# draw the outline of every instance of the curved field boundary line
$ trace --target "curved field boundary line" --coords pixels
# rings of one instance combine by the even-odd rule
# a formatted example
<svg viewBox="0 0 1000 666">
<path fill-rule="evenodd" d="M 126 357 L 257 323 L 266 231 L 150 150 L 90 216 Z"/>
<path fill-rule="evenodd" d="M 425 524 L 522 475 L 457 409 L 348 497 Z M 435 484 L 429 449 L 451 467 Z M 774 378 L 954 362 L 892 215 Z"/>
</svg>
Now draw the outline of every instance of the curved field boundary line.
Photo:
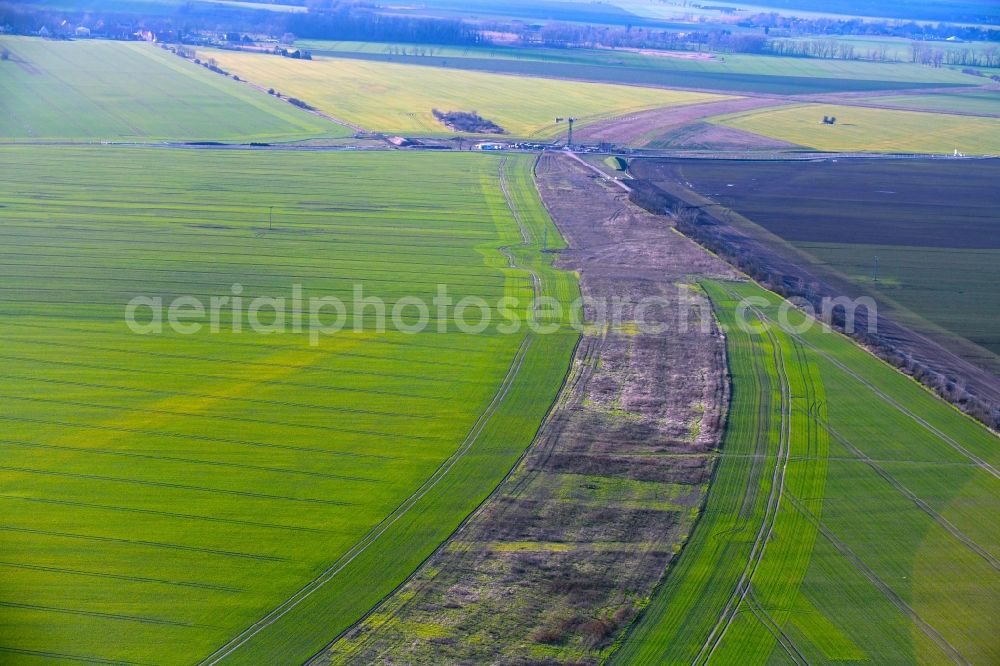
<svg viewBox="0 0 1000 666">
<path fill-rule="evenodd" d="M 1000 470 L 970 451 L 948 435 L 932 425 L 902 405 L 859 374 L 848 367 L 844 364 L 806 340 L 799 334 L 790 331 L 787 333 L 812 351 L 830 362 L 846 374 L 852 377 L 872 391 L 875 395 L 914 421 L 949 445 L 958 452 L 995 478 L 1000 480 Z M 781 326 L 765 315 L 761 314 L 764 319 L 779 327 Z"/>
<path fill-rule="evenodd" d="M 564 376 L 559 390 L 529 447 L 525 449 L 511 468 L 496 487 L 459 525 L 409 576 L 368 610 L 364 615 L 337 635 L 322 649 L 305 662 L 303 666 L 317 666 L 328 663 L 323 658 L 329 649 L 371 617 L 380 611 L 424 570 L 428 562 L 454 542 L 466 527 L 480 516 L 485 508 L 508 490 L 511 497 L 518 497 L 525 486 L 538 474 L 537 470 L 524 472 L 520 479 L 514 479 L 515 474 L 523 470 L 523 465 L 530 452 L 540 450 L 549 451 L 562 430 L 561 422 L 566 419 L 561 410 L 567 409 L 574 397 L 578 397 L 577 387 L 584 376 L 589 377 L 594 368 L 591 358 L 594 346 L 581 339 L 574 348 L 572 357 L 573 362 Z M 416 598 L 416 594 L 404 602 L 376 626 L 365 629 L 374 634 L 386 625 Z"/>
<path fill-rule="evenodd" d="M 672 562 L 650 595 L 650 602 L 638 615 L 618 639 L 612 652 L 605 663 L 610 664 L 630 664 L 640 659 L 636 655 L 622 656 L 626 651 L 625 646 L 635 645 L 641 642 L 636 633 L 642 632 L 642 622 L 650 616 L 654 602 L 667 596 L 670 583 L 676 579 L 678 566 Z M 733 358 L 729 334 L 724 330 L 719 319 L 720 305 L 714 296 L 702 286 L 703 291 L 711 307 L 712 315 L 720 325 L 719 334 L 724 341 L 724 371 L 730 387 L 723 412 L 726 432 L 731 426 L 732 406 L 732 376 Z M 716 452 L 720 462 L 714 465 L 701 508 L 701 513 L 692 532 L 692 536 L 682 544 L 678 558 L 692 555 L 687 554 L 700 531 L 705 529 L 701 524 L 708 506 L 712 489 L 720 473 L 721 461 L 725 455 L 726 440 L 724 436 Z M 748 521 L 741 518 L 739 525 L 731 529 L 712 534 L 713 538 L 729 532 L 745 530 Z M 755 355 L 750 355 L 750 362 L 754 374 L 760 377 L 759 362 Z M 741 457 L 757 459 L 757 454 L 749 454 Z M 762 384 L 759 393 L 764 395 L 764 384 Z M 655 658 L 647 656 L 645 661 L 650 662 Z M 763 413 L 763 407 L 758 407 L 758 414 Z M 658 621 L 664 620 L 662 615 Z M 768 393 L 771 393 L 768 383 Z"/>
<path fill-rule="evenodd" d="M 506 170 L 507 157 L 505 156 L 499 161 L 498 172 L 499 184 L 507 205 L 518 227 L 522 240 L 521 247 L 528 247 L 533 241 L 530 233 L 511 195 L 506 179 Z M 542 287 L 540 278 L 536 272 L 528 267 L 523 269 L 528 271 L 531 277 L 535 298 L 532 308 L 533 312 L 542 294 Z M 513 255 L 510 251 L 510 246 L 504 246 L 499 249 L 507 258 L 510 268 L 518 268 Z"/>
<path fill-rule="evenodd" d="M 745 488 L 738 515 L 739 521 L 732 531 L 741 532 L 747 529 L 753 517 L 762 472 L 768 457 L 769 436 L 772 413 L 771 401 L 757 400 L 757 421 L 758 427 L 754 437 L 753 453 L 747 456 L 751 466 L 747 475 Z M 759 394 L 763 395 L 766 390 L 770 394 L 772 384 L 770 376 L 762 365 L 756 354 L 751 354 L 750 359 L 759 384 Z"/>
<path fill-rule="evenodd" d="M 789 502 L 832 543 L 837 550 L 846 558 L 894 605 L 910 618 L 926 636 L 934 642 L 957 663 L 964 664 L 970 663 L 951 643 L 900 597 L 875 572 L 808 509 L 792 495 L 787 495 Z M 913 418 L 929 430 L 937 434 L 943 439 L 958 445 L 949 437 L 907 410 L 852 370 L 805 340 L 800 335 L 790 331 L 784 331 L 796 342 L 830 361 L 840 369 L 860 381 L 888 403 Z M 767 322 L 784 330 L 761 310 L 754 307 L 750 308 L 762 322 Z M 727 289 L 731 296 L 737 297 Z"/>
<path fill-rule="evenodd" d="M 524 471 L 522 467 L 530 452 L 547 451 L 546 460 L 562 431 L 562 424 L 566 418 L 562 410 L 567 409 L 570 403 L 578 404 L 583 397 L 579 395 L 578 386 L 587 381 L 595 368 L 597 360 L 597 350 L 603 342 L 603 336 L 599 338 L 579 338 L 573 349 L 570 366 L 564 375 L 559 389 L 529 446 L 521 454 L 494 489 L 410 575 L 369 609 L 364 615 L 337 635 L 322 649 L 305 662 L 306 666 L 324 663 L 322 659 L 326 651 L 376 613 L 417 577 L 431 559 L 441 552 L 501 494 L 507 490 L 512 496 L 519 496 L 522 489 L 537 475 L 537 471 Z M 500 161 L 498 169 L 499 181 L 507 204 L 519 228 L 524 247 L 530 245 L 530 234 L 507 187 L 505 168 L 508 159 L 505 155 Z M 498 249 L 507 257 L 511 267 L 518 268 L 507 245 Z M 531 275 L 539 280 L 536 284 L 536 297 L 540 295 L 541 286 L 540 280 L 530 268 Z M 387 617 L 379 626 L 370 630 L 376 632 L 391 620 Z M 407 601 L 392 613 L 393 617 L 411 602 Z M 512 480 L 519 471 L 524 472 L 520 479 Z M 532 170 L 532 178 L 538 162 L 536 157 Z M 539 185 L 533 180 L 534 185 L 537 190 Z"/>
<path fill-rule="evenodd" d="M 510 390 L 520 370 L 533 338 L 529 335 L 524 338 L 503 381 L 484 412 L 479 416 L 460 447 L 436 469 L 434 473 L 390 514 L 349 550 L 323 572 L 267 615 L 200 662 L 201 666 L 210 666 L 220 662 L 293 609 L 320 589 L 363 553 L 408 512 L 447 475 L 450 470 L 468 453 Z"/>
<path fill-rule="evenodd" d="M 779 428 L 779 445 L 764 517 L 752 546 L 749 559 L 742 575 L 715 625 L 694 660 L 695 664 L 708 662 L 721 642 L 732 623 L 739 606 L 749 596 L 752 579 L 764 555 L 767 543 L 771 538 L 783 494 L 791 439 L 791 391 L 780 343 L 769 328 L 767 334 L 772 346 L 772 352 L 778 377 L 781 401 L 781 422 Z M 763 319 L 762 315 L 758 312 L 758 318 Z"/>
</svg>

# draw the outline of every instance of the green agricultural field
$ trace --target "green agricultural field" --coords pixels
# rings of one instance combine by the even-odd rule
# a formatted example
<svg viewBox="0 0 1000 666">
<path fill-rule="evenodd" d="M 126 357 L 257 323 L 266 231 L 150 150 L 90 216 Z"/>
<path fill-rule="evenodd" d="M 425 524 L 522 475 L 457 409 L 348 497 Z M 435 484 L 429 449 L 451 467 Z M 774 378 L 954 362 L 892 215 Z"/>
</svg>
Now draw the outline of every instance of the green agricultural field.
<svg viewBox="0 0 1000 666">
<path fill-rule="evenodd" d="M 924 334 L 932 336 L 974 362 L 995 371 L 1000 368 L 1000 341 L 995 323 L 1000 315 L 996 284 L 1000 283 L 1000 239 L 996 212 L 1000 196 L 993 185 L 1000 176 L 999 160 L 870 160 L 750 163 L 733 161 L 689 161 L 673 164 L 679 176 L 697 191 L 740 213 L 749 232 L 762 237 L 769 247 L 841 283 L 837 288 L 849 294 L 866 293 L 877 298 L 883 312 Z M 876 256 L 878 260 L 877 280 L 872 280 Z"/>
<path fill-rule="evenodd" d="M 695 531 L 647 609 L 614 655 L 613 663 L 819 663 L 842 662 L 899 663 L 995 663 L 1000 657 L 995 637 L 1000 625 L 991 610 L 1000 602 L 1000 443 L 994 435 L 839 334 L 828 332 L 772 294 L 749 283 L 704 283 L 726 333 L 733 386 L 729 418 L 716 473 Z"/>
<path fill-rule="evenodd" d="M 1000 155 L 1000 119 L 833 105 L 809 104 L 747 112 L 717 117 L 711 122 L 825 151 L 842 152 L 889 152 L 950 154 L 956 150 L 969 155 Z M 822 120 L 825 115 L 837 118 L 836 125 L 823 125 Z"/>
<path fill-rule="evenodd" d="M 0 174 L 0 250 L 3 423 L 0 625 L 0 662 L 39 663 L 55 658 L 73 661 L 190 664 L 216 653 L 226 663 L 302 662 L 399 584 L 497 484 L 531 440 L 565 373 L 577 335 L 571 331 L 501 334 L 496 321 L 479 335 L 459 332 L 452 321 L 462 297 L 517 298 L 526 312 L 538 292 L 566 301 L 578 293 L 574 276 L 554 270 L 540 244 L 562 244 L 533 187 L 531 157 L 464 154 L 353 153 L 44 146 L 0 146 L 0 163 L 19 165 Z M 217 319 L 194 316 L 202 330 L 135 333 L 125 324 L 126 303 L 140 294 L 174 304 L 186 324 L 196 304 L 176 305 L 175 298 L 242 297 L 222 303 Z M 395 307 L 409 297 L 432 299 L 443 284 L 456 304 L 431 308 L 426 332 L 377 331 L 377 306 L 353 307 L 356 288 Z M 310 340 L 310 298 L 328 296 L 345 300 L 346 329 Z M 420 312 L 411 303 L 399 312 L 405 324 L 419 324 Z M 139 324 L 152 324 L 153 311 L 141 309 Z M 474 306 L 463 317 L 474 325 L 481 316 Z M 333 327 L 336 313 L 328 308 L 322 322 Z M 539 323 L 560 323 L 539 309 Z"/>
<path fill-rule="evenodd" d="M 571 49 L 491 45 L 475 46 L 422 45 L 340 41 L 301 40 L 295 44 L 314 53 L 416 56 L 425 58 L 429 63 L 438 58 L 516 60 L 579 65 L 626 66 L 636 69 L 685 71 L 713 74 L 752 75 L 922 83 L 959 83 L 974 85 L 981 80 L 947 69 L 932 68 L 910 63 L 879 63 L 747 54 L 721 54 L 690 52 L 670 53 L 651 51 L 575 48 Z"/>
<path fill-rule="evenodd" d="M 443 68 L 341 59 L 319 58 L 307 61 L 244 52 L 202 51 L 203 57 L 214 57 L 223 68 L 251 81 L 301 99 L 335 117 L 366 128 L 402 134 L 443 135 L 452 133 L 432 116 L 432 110 L 476 111 L 485 118 L 498 124 L 515 137 L 552 138 L 565 128 L 553 122 L 557 116 L 575 115 L 582 124 L 634 111 L 726 99 L 722 96 L 627 86 L 569 82 L 560 80 L 505 76 L 478 72 L 455 72 Z"/>
<path fill-rule="evenodd" d="M 1000 92 L 993 90 L 973 90 L 968 92 L 948 94 L 937 93 L 933 94 L 890 96 L 880 97 L 872 101 L 882 104 L 902 107 L 915 110 L 948 113 L 962 113 L 1000 116 Z"/>
<path fill-rule="evenodd" d="M 816 264 L 837 272 L 894 302 L 915 315 L 929 320 L 946 331 L 957 333 L 987 351 L 977 356 L 969 353 L 970 359 L 988 367 L 996 367 L 1000 353 L 1000 332 L 996 324 L 1000 311 L 1000 295 L 995 287 L 1000 283 L 1000 249 L 929 248 L 907 246 L 800 242 L 795 245 L 814 258 Z M 877 280 L 872 280 L 875 257 L 879 257 Z"/>
<path fill-rule="evenodd" d="M 539 77 L 549 77 L 652 86 L 719 90 L 740 93 L 796 94 L 905 89 L 924 87 L 962 87 L 982 84 L 982 80 L 951 70 L 906 63 L 880 63 L 737 54 L 639 52 L 634 50 L 529 48 L 497 46 L 468 47 L 303 40 L 296 45 L 317 55 L 401 64 L 411 64 L 469 71 L 481 71 Z"/>
<path fill-rule="evenodd" d="M 10 59 L 0 62 L 0 97 L 5 101 L 0 120 L 0 142 L 64 140 L 89 141 L 284 141 L 314 137 L 348 137 L 352 131 L 196 66 L 150 44 L 103 41 L 62 42 L 32 38 L 0 37 L 0 48 L 10 50 Z"/>
</svg>

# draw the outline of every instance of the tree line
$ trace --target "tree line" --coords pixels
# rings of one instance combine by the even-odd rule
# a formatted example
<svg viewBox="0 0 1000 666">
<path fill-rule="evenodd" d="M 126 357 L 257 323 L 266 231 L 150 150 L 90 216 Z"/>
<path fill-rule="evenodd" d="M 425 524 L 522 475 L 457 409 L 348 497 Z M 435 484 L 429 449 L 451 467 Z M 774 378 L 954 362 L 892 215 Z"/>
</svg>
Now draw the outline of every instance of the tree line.
<svg viewBox="0 0 1000 666">
<path fill-rule="evenodd" d="M 479 32 L 475 27 L 460 20 L 434 18 L 385 15 L 352 5 L 340 5 L 331 7 L 311 7 L 308 13 L 293 14 L 288 18 L 287 31 L 304 38 L 326 40 L 395 42 L 452 45 L 472 45 L 481 42 Z"/>
<path fill-rule="evenodd" d="M 931 66 L 1000 67 L 1000 45 L 985 48 L 957 47 L 942 48 L 926 42 L 912 42 L 904 55 L 898 50 L 891 50 L 885 45 L 863 48 L 845 41 L 830 38 L 826 39 L 771 39 L 766 46 L 766 51 L 775 55 L 785 56 L 848 60 L 867 60 L 879 62 L 909 62 Z"/>
<path fill-rule="evenodd" d="M 807 18 L 782 16 L 774 12 L 753 15 L 738 23 L 738 27 L 759 29 L 771 36 L 852 36 L 895 37 L 923 41 L 944 40 L 952 37 L 965 41 L 1000 41 L 1000 29 L 940 23 L 925 23 L 860 19 Z"/>
<path fill-rule="evenodd" d="M 645 28 L 625 28 L 569 23 L 550 22 L 536 29 L 531 26 L 507 26 L 507 32 L 513 32 L 518 35 L 522 43 L 538 43 L 553 48 L 584 47 L 638 48 L 669 50 L 708 50 L 726 53 L 761 53 L 765 51 L 768 39 L 762 34 L 733 32 L 721 30 L 678 32 Z M 499 29 L 505 26 L 494 26 Z"/>
<path fill-rule="evenodd" d="M 367 6 L 350 3 L 312 2 L 305 13 L 287 13 L 225 5 L 182 3 L 171 13 L 152 15 L 128 12 L 62 9 L 22 5 L 0 0 L 0 31 L 16 34 L 36 34 L 44 26 L 54 37 L 72 37 L 72 25 L 87 25 L 95 36 L 116 39 L 136 39 L 139 32 L 151 32 L 163 40 L 193 43 L 204 41 L 207 34 L 221 34 L 230 42 L 232 35 L 242 36 L 248 34 L 279 36 L 289 34 L 303 38 L 354 41 L 373 41 L 457 45 L 473 45 L 481 41 L 478 27 L 456 19 L 384 15 Z"/>
</svg>

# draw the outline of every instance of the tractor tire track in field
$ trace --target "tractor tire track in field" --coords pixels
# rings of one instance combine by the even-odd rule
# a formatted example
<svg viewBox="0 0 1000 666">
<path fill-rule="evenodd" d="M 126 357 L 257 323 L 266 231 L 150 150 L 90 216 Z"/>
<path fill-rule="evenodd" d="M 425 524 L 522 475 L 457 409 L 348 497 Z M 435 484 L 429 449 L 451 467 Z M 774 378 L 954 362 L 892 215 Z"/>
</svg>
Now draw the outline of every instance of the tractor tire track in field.
<svg viewBox="0 0 1000 666">
<path fill-rule="evenodd" d="M 932 626 L 928 623 L 866 564 L 846 543 L 841 540 L 813 513 L 801 502 L 789 493 L 788 498 L 790 504 L 800 512 L 833 546 L 847 560 L 891 603 L 911 620 L 922 632 L 957 663 L 967 665 L 972 664 Z"/>
<path fill-rule="evenodd" d="M 228 557 L 277 562 L 287 561 L 288 558 L 199 547 L 172 543 L 85 534 L 54 531 L 11 526 L 0 526 L 0 531 L 73 539 L 106 543 L 115 543 L 156 548 L 161 548 Z"/>
<path fill-rule="evenodd" d="M 272 379 L 255 381 L 259 386 L 272 386 L 291 387 L 297 389 L 306 388 L 312 391 L 346 392 L 377 395 L 432 401 L 452 400 L 452 396 L 440 395 L 416 395 L 409 393 L 346 386 L 333 384 L 329 385 L 294 382 Z M 67 361 L 48 358 L 43 359 L 5 354 L 0 354 L 0 359 L 37 365 L 56 365 L 62 367 L 84 368 L 90 370 L 115 371 L 125 373 L 133 372 L 132 368 L 107 364 L 103 365 L 76 361 Z M 223 381 L 233 381 L 237 377 L 202 373 L 195 373 L 153 368 L 143 368 L 144 374 L 153 374 L 172 377 L 182 377 Z M 13 325 L 8 322 L 4 322 L 5 326 Z M 66 327 L 62 330 L 73 330 Z"/>
<path fill-rule="evenodd" d="M 39 657 L 48 660 L 78 662 L 85 663 L 124 666 L 150 666 L 148 663 L 127 661 L 111 660 L 101 658 L 53 652 L 23 649 L 4 646 L 0 646 L 0 653 L 14 654 L 31 657 Z"/>
<path fill-rule="evenodd" d="M 929 432 L 936 436 L 996 479 L 1000 480 L 1000 470 L 970 451 L 954 439 L 908 409 L 852 369 L 806 340 L 801 335 L 788 330 L 789 335 L 802 344 L 837 367 L 841 371 L 857 380 L 885 402 L 913 420 Z M 779 325 L 761 312 L 761 317 L 775 325 Z"/>
<path fill-rule="evenodd" d="M 0 607 L 13 608 L 34 611 L 74 615 L 139 623 L 183 627 L 203 627 L 208 626 L 191 623 L 152 617 L 108 613 L 78 609 L 73 609 L 6 601 L 0 601 Z"/>
<path fill-rule="evenodd" d="M 384 480 L 371 477 L 335 474 L 324 472 L 258 465 L 234 462 L 210 460 L 155 454 L 147 454 L 131 451 L 59 445 L 50 443 L 0 438 L 0 446 L 15 446 L 73 452 L 77 454 L 100 455 L 107 455 L 158 461 L 240 469 L 284 475 L 297 475 L 346 481 L 374 483 L 384 483 Z"/>
<path fill-rule="evenodd" d="M 753 453 L 750 457 L 751 468 L 748 474 L 742 502 L 739 512 L 739 522 L 735 530 L 741 531 L 745 529 L 752 515 L 758 493 L 762 468 L 767 459 L 768 438 L 767 434 L 770 430 L 771 414 L 770 401 L 758 400 L 757 413 L 757 422 L 760 426 L 755 434 Z M 760 389 L 760 395 L 770 394 L 771 390 L 771 383 L 769 375 L 762 366 L 757 354 L 752 352 L 750 356 L 754 371 L 758 378 Z"/>
<path fill-rule="evenodd" d="M 180 490 L 247 497 L 257 499 L 300 502 L 336 506 L 356 506 L 355 502 L 349 502 L 316 498 L 304 498 L 234 490 L 159 481 L 154 481 L 89 474 L 1 465 L 0 470 L 7 472 L 61 477 L 115 483 L 165 488 Z"/>
<path fill-rule="evenodd" d="M 219 663 L 259 633 L 276 622 L 331 580 L 373 544 L 391 527 L 411 510 L 421 498 L 431 491 L 472 447 L 511 389 L 533 341 L 529 334 L 522 341 L 504 378 L 486 409 L 479 415 L 459 449 L 440 465 L 428 479 L 356 544 L 321 574 L 264 617 L 203 660 L 200 664 L 207 666 Z M 499 184 L 505 200 L 516 222 L 525 246 L 530 243 L 528 231 L 507 186 L 505 168 L 508 160 L 505 156 L 500 162 L 498 169 Z M 500 248 L 511 268 L 519 268 L 508 246 Z M 525 269 L 530 272 L 535 287 L 536 301 L 541 293 L 541 280 L 533 270 Z"/>
<path fill-rule="evenodd" d="M 185 521 L 204 521 L 238 526 L 312 533 L 322 533 L 331 531 L 325 529 L 246 520 L 167 511 L 161 510 L 145 509 L 109 504 L 82 502 L 72 500 L 45 498 L 21 495 L 0 494 L 0 499 L 74 507 L 158 516 L 181 519 Z"/>
<path fill-rule="evenodd" d="M 142 349 L 113 347 L 76 343 L 72 344 L 34 338 L 31 344 L 51 347 L 146 356 L 161 358 L 201 361 L 218 365 L 228 363 L 229 359 L 224 357 L 162 352 Z M 470 384 L 485 383 L 459 379 L 450 379 L 409 374 L 350 369 L 336 369 L 339 375 L 355 375 L 445 383 L 458 382 Z M 319 367 L 313 364 L 293 364 L 254 360 L 240 360 L 241 365 L 272 369 L 290 370 L 303 373 L 318 373 L 329 372 L 328 368 Z M 23 342 L 17 338 L 6 336 L 0 336 L 0 342 Z M 344 356 L 356 356 L 351 352 L 332 352 Z M 389 433 L 375 433 L 369 432 L 364 434 L 386 435 Z M 411 436 L 415 438 L 423 438 L 419 436 Z"/>
<path fill-rule="evenodd" d="M 191 412 L 145 407 L 141 410 L 147 414 L 155 414 L 160 416 L 205 419 L 211 421 L 230 421 L 252 423 L 289 429 L 297 428 L 327 432 L 359 434 L 390 437 L 399 436 L 399 433 L 383 433 L 375 431 L 360 431 L 322 424 L 283 421 L 226 414 L 218 414 Z M 23 402 L 119 412 L 130 412 L 136 410 L 128 406 L 51 398 L 30 397 L 0 393 L 0 399 Z M 425 436 L 409 435 L 409 439 L 424 440 L 431 438 Z M 383 417 L 391 415 L 383 413 Z"/>
<path fill-rule="evenodd" d="M 779 444 L 763 521 L 753 542 L 747 564 L 716 624 L 706 639 L 694 660 L 695 664 L 708 662 L 720 644 L 735 617 L 739 607 L 750 593 L 752 579 L 764 555 L 767 543 L 771 538 L 784 490 L 785 475 L 790 451 L 791 435 L 791 390 L 779 342 L 769 328 L 767 334 L 771 344 L 779 382 L 781 420 L 779 426 Z M 762 314 L 756 314 L 763 321 Z"/>
<path fill-rule="evenodd" d="M 40 571 L 88 577 L 101 578 L 131 582 L 145 583 L 202 589 L 235 593 L 244 593 L 245 589 L 194 581 L 182 581 L 148 577 L 117 574 L 82 570 L 59 567 L 0 561 L 0 567 L 4 567 L 34 571 Z"/>
<path fill-rule="evenodd" d="M 995 570 L 1000 571 L 1000 561 L 931 507 L 928 503 L 921 499 L 861 450 L 855 446 L 838 432 L 827 422 L 820 420 L 820 423 L 834 439 L 855 455 L 857 459 L 869 466 L 875 473 L 889 484 L 898 492 L 912 502 L 947 532 L 986 561 Z"/>
<path fill-rule="evenodd" d="M 213 393 L 146 388 L 116 384 L 99 383 L 2 373 L 0 377 L 10 380 L 18 380 L 28 382 L 35 382 L 90 389 L 107 389 L 115 391 L 172 397 L 181 396 L 216 401 L 259 404 L 307 411 L 328 412 L 337 414 L 344 413 L 413 419 L 432 419 L 432 415 L 426 414 L 365 409 L 337 406 L 319 405 L 288 401 L 245 397 L 236 397 Z"/>
<path fill-rule="evenodd" d="M 538 430 L 538 435 L 489 496 L 471 513 L 462 522 L 449 537 L 438 546 L 428 560 L 447 548 L 467 525 L 477 519 L 485 508 L 502 495 L 513 498 L 519 497 L 535 478 L 542 473 L 539 467 L 526 472 L 518 480 L 511 480 L 522 467 L 523 462 L 530 452 L 544 454 L 544 460 L 550 456 L 569 420 L 565 409 L 578 407 L 584 398 L 581 387 L 585 386 L 596 367 L 599 351 L 603 338 L 586 337 L 580 340 L 573 356 L 576 361 L 566 377 L 555 402 Z M 383 619 L 379 624 L 367 627 L 367 632 L 372 633 L 389 624 L 417 599 L 418 594 L 413 594 L 390 612 L 383 611 L 386 602 L 394 598 L 403 587 L 413 582 L 422 569 L 422 564 L 395 589 L 380 600 L 352 625 L 333 638 L 326 647 L 307 662 L 305 666 L 317 666 L 324 663 L 323 658 L 325 652 L 378 612 Z M 470 570 L 475 568 L 462 563 L 452 563 L 451 568 Z M 418 590 L 433 583 L 426 582 Z"/>
<path fill-rule="evenodd" d="M 797 499 L 790 494 L 785 494 L 789 501 L 839 552 L 895 606 L 910 618 L 928 638 L 933 641 L 957 663 L 969 664 L 968 660 L 933 627 L 921 617 L 857 555 L 826 526 L 822 521 Z M 806 347 L 835 364 L 838 368 L 856 378 L 891 405 L 914 418 L 928 429 L 938 434 L 947 441 L 957 444 L 949 437 L 907 410 L 867 381 L 838 361 L 805 340 L 798 334 L 791 331 L 785 331 L 798 346 Z M 760 321 L 783 329 L 758 308 L 750 308 Z M 818 417 L 814 417 L 821 425 L 825 425 Z M 778 372 L 785 372 L 782 364 Z M 736 299 L 736 294 L 729 293 Z"/>
<path fill-rule="evenodd" d="M 747 605 L 761 623 L 775 639 L 796 666 L 807 665 L 808 661 L 795 646 L 791 640 L 757 598 L 751 586 L 750 591 L 746 599 Z"/>
<path fill-rule="evenodd" d="M 200 662 L 204 666 L 218 664 L 254 637 L 272 625 L 333 579 L 354 560 L 361 555 L 397 522 L 407 514 L 426 494 L 430 492 L 471 449 L 513 386 L 533 341 L 530 335 L 524 338 L 505 377 L 485 410 L 479 416 L 460 447 L 440 465 L 430 477 L 392 512 L 327 569 L 263 618 L 245 630 Z"/>
<path fill-rule="evenodd" d="M 522 240 L 521 247 L 527 247 L 534 241 L 511 195 L 506 179 L 506 169 L 507 157 L 503 157 L 499 163 L 498 170 L 499 184 L 507 206 L 517 224 Z M 538 275 L 534 270 L 526 267 L 522 269 L 530 273 L 535 297 L 532 307 L 533 313 L 542 292 L 541 281 Z M 504 246 L 498 249 L 507 257 L 510 268 L 518 268 L 513 254 L 510 250 L 510 246 Z"/>
</svg>

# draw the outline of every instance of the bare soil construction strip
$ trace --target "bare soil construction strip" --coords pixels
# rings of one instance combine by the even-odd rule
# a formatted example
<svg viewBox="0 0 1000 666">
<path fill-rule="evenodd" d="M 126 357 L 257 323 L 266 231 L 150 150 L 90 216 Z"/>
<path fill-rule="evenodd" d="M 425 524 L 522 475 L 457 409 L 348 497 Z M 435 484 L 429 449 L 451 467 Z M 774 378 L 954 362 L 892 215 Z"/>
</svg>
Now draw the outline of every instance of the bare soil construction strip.
<svg viewBox="0 0 1000 666">
<path fill-rule="evenodd" d="M 451 663 L 516 662 L 544 652 L 558 662 L 597 663 L 646 601 L 692 524 L 692 508 L 701 504 L 718 444 L 727 391 L 723 340 L 716 329 L 709 302 L 686 282 L 690 274 L 734 277 L 732 270 L 675 232 L 663 218 L 647 214 L 627 201 L 626 192 L 566 154 L 545 154 L 535 172 L 542 197 L 568 243 L 558 266 L 579 272 L 583 294 L 598 299 L 621 297 L 628 313 L 643 297 L 658 296 L 669 305 L 654 310 L 665 333 L 642 333 L 628 317 L 625 325 L 589 330 L 578 345 L 571 373 L 558 402 L 523 460 L 495 493 L 401 589 L 321 655 L 313 663 Z"/>
</svg>

